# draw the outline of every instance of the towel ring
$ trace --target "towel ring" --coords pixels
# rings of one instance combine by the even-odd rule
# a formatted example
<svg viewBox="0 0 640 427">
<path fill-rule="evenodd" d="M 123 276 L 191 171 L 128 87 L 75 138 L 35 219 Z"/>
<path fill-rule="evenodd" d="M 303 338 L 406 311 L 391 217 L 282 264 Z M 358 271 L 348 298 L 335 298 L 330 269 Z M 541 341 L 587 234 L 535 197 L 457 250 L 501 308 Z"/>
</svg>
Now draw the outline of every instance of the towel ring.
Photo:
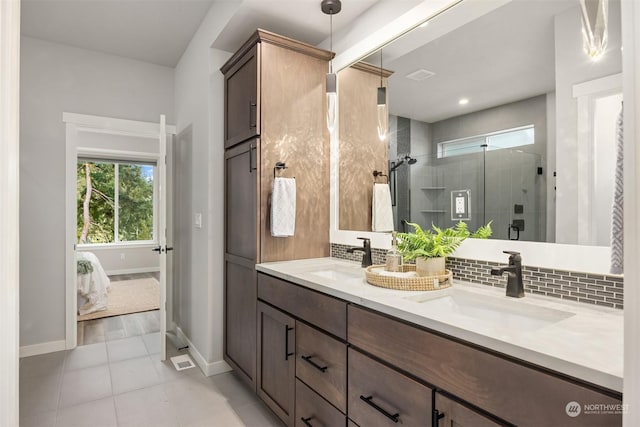
<svg viewBox="0 0 640 427">
<path fill-rule="evenodd" d="M 276 177 L 276 171 L 279 170 L 283 170 L 288 168 L 284 162 L 276 162 L 276 163 L 273 169 L 273 174 L 275 180 Z M 293 177 L 294 179 L 296 178 L 294 177 Z"/>
<path fill-rule="evenodd" d="M 387 180 L 387 185 L 389 182 L 388 176 L 381 171 L 373 170 L 374 181 L 379 177 L 385 177 Z"/>
</svg>

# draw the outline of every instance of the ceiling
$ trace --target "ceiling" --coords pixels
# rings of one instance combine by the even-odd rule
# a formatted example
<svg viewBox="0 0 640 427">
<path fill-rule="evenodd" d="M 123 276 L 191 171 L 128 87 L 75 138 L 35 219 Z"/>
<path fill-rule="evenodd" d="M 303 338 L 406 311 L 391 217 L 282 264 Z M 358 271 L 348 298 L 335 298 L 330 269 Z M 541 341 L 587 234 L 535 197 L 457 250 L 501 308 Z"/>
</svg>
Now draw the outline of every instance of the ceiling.
<svg viewBox="0 0 640 427">
<path fill-rule="evenodd" d="M 78 47 L 126 57 L 170 67 L 175 67 L 214 0 L 21 0 L 21 31 L 23 35 Z"/>
<path fill-rule="evenodd" d="M 212 4 L 229 1 L 240 4 L 240 0 L 22 0 L 22 35 L 171 67 L 175 67 Z M 320 0 L 243 0 L 236 13 L 222 31 L 212 47 L 231 52 L 236 51 L 257 27 L 315 45 L 329 37 L 329 17 L 320 11 Z M 333 18 L 334 34 L 341 30 L 348 30 L 350 24 L 376 3 L 392 0 L 344 0 L 341 12 Z M 416 1 L 401 0 L 410 6 Z"/>
<path fill-rule="evenodd" d="M 320 0 L 290 0 L 286 1 L 244 0 L 238 11 L 232 18 L 213 44 L 214 48 L 232 52 L 238 49 L 247 38 L 258 28 L 266 30 L 314 45 L 318 45 L 329 36 L 330 30 L 329 16 L 322 13 L 320 6 Z M 333 28 L 334 34 L 347 27 L 364 12 L 381 0 L 343 0 L 341 12 L 333 17 Z"/>
<path fill-rule="evenodd" d="M 578 4 L 575 0 L 515 0 L 431 41 L 429 31 L 436 30 L 437 22 L 430 23 L 427 27 L 415 30 L 407 36 L 419 40 L 428 40 L 426 44 L 402 56 L 385 60 L 384 67 L 394 71 L 389 80 L 389 107 L 392 114 L 432 123 L 448 118 L 554 91 L 555 85 L 554 15 Z M 419 69 L 425 69 L 436 74 L 420 82 L 407 79 L 407 75 Z M 469 104 L 462 106 L 457 102 L 462 98 L 468 98 Z M 369 62 L 377 63 L 380 54 L 370 57 Z M 402 40 L 403 45 L 411 45 L 406 40 Z M 389 49 L 393 57 L 393 45 Z"/>
</svg>

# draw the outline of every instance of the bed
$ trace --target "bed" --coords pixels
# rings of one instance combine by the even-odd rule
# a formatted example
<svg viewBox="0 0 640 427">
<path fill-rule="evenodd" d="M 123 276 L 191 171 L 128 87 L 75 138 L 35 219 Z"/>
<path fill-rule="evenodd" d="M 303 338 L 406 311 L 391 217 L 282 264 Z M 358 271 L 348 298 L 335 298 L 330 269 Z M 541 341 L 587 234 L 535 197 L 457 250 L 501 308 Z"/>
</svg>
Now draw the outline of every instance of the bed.
<svg viewBox="0 0 640 427">
<path fill-rule="evenodd" d="M 77 283 L 78 305 L 78 314 L 82 315 L 99 311 L 107 310 L 108 300 L 108 289 L 110 285 L 110 281 L 99 261 L 96 255 L 90 252 L 77 252 Z"/>
</svg>

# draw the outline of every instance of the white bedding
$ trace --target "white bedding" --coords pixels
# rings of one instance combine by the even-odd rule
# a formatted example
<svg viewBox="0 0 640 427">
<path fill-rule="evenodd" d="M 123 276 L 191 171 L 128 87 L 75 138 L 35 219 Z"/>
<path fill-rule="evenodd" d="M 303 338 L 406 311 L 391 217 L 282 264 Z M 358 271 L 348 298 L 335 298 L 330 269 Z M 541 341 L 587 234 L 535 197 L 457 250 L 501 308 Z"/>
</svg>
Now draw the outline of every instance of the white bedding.
<svg viewBox="0 0 640 427">
<path fill-rule="evenodd" d="M 110 281 L 95 254 L 88 252 L 77 252 L 77 260 L 84 259 L 89 261 L 93 267 L 93 272 L 77 275 L 78 309 L 78 313 L 82 315 L 98 311 L 102 311 L 107 309 L 108 301 L 108 296 L 107 291 L 110 285 Z"/>
</svg>

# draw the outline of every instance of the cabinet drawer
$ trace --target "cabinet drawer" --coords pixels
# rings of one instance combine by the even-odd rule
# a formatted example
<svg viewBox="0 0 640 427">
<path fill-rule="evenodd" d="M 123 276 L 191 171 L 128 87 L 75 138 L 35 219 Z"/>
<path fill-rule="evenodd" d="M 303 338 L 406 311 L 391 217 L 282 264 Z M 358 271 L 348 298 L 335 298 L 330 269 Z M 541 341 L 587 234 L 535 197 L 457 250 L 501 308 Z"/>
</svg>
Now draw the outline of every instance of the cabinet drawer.
<svg viewBox="0 0 640 427">
<path fill-rule="evenodd" d="M 302 382 L 296 378 L 296 399 L 295 422 L 295 427 L 337 427 L 346 425 L 346 417 L 339 411 Z"/>
<path fill-rule="evenodd" d="M 558 425 L 567 426 L 606 426 L 621 425 L 622 417 L 618 414 L 593 414 L 573 418 L 566 415 L 566 404 L 572 401 L 617 404 L 622 403 L 609 393 L 601 393 L 583 384 L 566 380 L 521 363 L 486 352 L 481 349 L 367 310 L 349 305 L 349 343 L 451 394 L 511 423 L 524 426 Z"/>
<path fill-rule="evenodd" d="M 392 426 L 400 424 L 406 427 L 411 426 L 426 426 L 431 424 L 432 408 L 432 393 L 431 389 L 368 357 L 350 348 L 348 352 L 349 375 L 348 392 L 349 418 L 361 426 Z"/>
<path fill-rule="evenodd" d="M 347 354 L 346 345 L 322 332 L 300 322 L 296 322 L 296 376 L 344 413 L 346 413 L 346 360 Z"/>
<path fill-rule="evenodd" d="M 267 275 L 258 273 L 258 298 L 271 304 L 332 334 L 346 340 L 346 302 Z"/>
</svg>

